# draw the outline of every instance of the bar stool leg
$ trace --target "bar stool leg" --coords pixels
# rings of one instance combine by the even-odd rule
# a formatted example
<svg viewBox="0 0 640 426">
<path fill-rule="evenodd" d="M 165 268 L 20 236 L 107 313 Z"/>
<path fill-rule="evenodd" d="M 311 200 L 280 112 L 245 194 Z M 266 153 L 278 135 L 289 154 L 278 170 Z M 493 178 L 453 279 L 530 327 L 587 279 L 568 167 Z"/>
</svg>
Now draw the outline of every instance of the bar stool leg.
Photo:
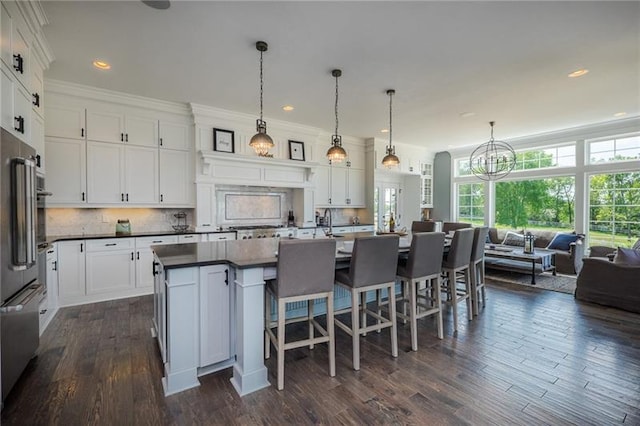
<svg viewBox="0 0 640 426">
<path fill-rule="evenodd" d="M 435 278 L 431 278 L 436 280 L 435 286 L 433 286 L 433 283 L 431 284 L 434 289 L 434 295 L 435 303 L 439 310 L 437 315 L 437 319 L 438 337 L 443 340 L 443 323 L 442 312 L 441 283 L 441 279 L 439 275 Z"/>
<path fill-rule="evenodd" d="M 330 376 L 334 377 L 336 373 L 335 354 L 335 338 L 334 315 L 334 298 L 332 292 L 327 298 L 326 306 L 327 308 L 327 312 L 326 317 L 327 321 L 327 331 L 329 336 L 329 340 L 328 344 L 329 348 L 329 354 Z"/>
<path fill-rule="evenodd" d="M 413 280 L 408 280 L 409 286 L 409 294 L 410 316 L 411 343 L 412 348 L 413 352 L 418 350 L 417 339 L 417 284 L 418 283 Z"/>
<path fill-rule="evenodd" d="M 471 265 L 472 271 L 470 275 L 471 281 L 471 291 L 470 295 L 472 303 L 473 315 L 477 315 L 478 313 L 478 271 L 476 263 L 472 262 Z"/>
<path fill-rule="evenodd" d="M 472 291 L 472 287 L 470 277 L 470 269 L 466 268 L 464 271 L 464 276 L 467 305 L 468 315 L 468 320 L 471 321 L 473 320 L 473 312 Z"/>
<path fill-rule="evenodd" d="M 309 338 L 310 340 L 314 338 L 314 327 L 312 321 L 313 321 L 314 311 L 314 301 L 315 300 L 311 299 L 307 301 L 308 307 L 308 320 L 309 334 Z M 309 346 L 309 350 L 314 348 L 314 344 L 312 342 Z"/>
<path fill-rule="evenodd" d="M 394 358 L 398 356 L 397 331 L 396 305 L 395 288 L 395 281 L 388 287 L 389 297 L 389 303 L 390 307 L 389 309 L 390 319 L 392 323 L 391 330 L 391 335 L 392 355 Z"/>
<path fill-rule="evenodd" d="M 366 328 L 367 324 L 366 310 L 367 306 L 367 302 L 366 300 L 367 296 L 367 292 L 363 291 L 360 295 L 361 299 L 361 307 L 360 305 L 361 313 L 361 322 L 360 326 L 363 328 Z M 363 337 L 367 335 L 366 331 L 363 335 Z"/>
<path fill-rule="evenodd" d="M 455 271 L 449 270 L 451 271 L 447 271 L 448 289 L 449 289 L 448 294 L 448 298 L 451 302 L 453 315 L 454 325 L 454 331 L 458 331 L 458 319 L 457 304 L 456 281 L 456 275 Z"/>
<path fill-rule="evenodd" d="M 286 303 L 280 299 L 278 302 L 278 311 L 277 340 L 277 374 L 278 390 L 282 390 L 284 387 L 284 368 L 285 348 L 284 350 L 285 342 L 285 309 Z"/>
<path fill-rule="evenodd" d="M 402 295 L 403 300 L 402 303 L 403 323 L 404 324 L 408 323 L 407 322 L 406 318 L 407 316 L 407 302 L 408 284 L 410 284 L 406 281 L 401 281 Z"/>
<path fill-rule="evenodd" d="M 360 334 L 359 317 L 359 295 L 357 289 L 353 288 L 351 291 L 352 295 L 351 301 L 352 307 L 351 314 L 352 312 L 352 325 L 351 329 L 352 333 L 353 362 L 353 367 L 357 372 L 360 368 L 360 351 L 359 338 Z"/>
<path fill-rule="evenodd" d="M 381 288 L 376 290 L 376 294 L 377 312 L 378 316 L 382 316 L 382 308 L 381 310 L 382 302 L 382 292 Z M 378 326 L 381 322 L 378 318 L 377 322 Z M 381 333 L 381 329 L 377 329 L 377 333 Z"/>
</svg>

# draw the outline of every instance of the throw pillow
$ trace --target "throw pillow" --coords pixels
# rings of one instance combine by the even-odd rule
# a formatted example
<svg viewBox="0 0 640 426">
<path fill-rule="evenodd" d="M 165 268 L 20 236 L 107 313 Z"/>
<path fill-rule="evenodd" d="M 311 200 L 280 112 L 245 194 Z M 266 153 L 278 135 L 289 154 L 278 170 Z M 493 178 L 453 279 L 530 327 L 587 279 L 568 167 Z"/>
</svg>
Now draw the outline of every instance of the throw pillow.
<svg viewBox="0 0 640 426">
<path fill-rule="evenodd" d="M 621 264 L 636 266 L 640 266 L 640 250 L 636 250 L 632 249 L 618 247 L 617 251 L 614 258 L 614 263 Z"/>
<path fill-rule="evenodd" d="M 524 235 L 515 233 L 516 232 L 508 231 L 505 235 L 505 237 L 502 243 L 504 245 L 517 246 L 524 247 Z"/>
<path fill-rule="evenodd" d="M 570 244 L 575 242 L 579 239 L 579 235 L 571 233 L 564 233 L 558 232 L 550 243 L 547 247 L 547 249 L 553 249 L 557 250 L 570 251 Z"/>
</svg>

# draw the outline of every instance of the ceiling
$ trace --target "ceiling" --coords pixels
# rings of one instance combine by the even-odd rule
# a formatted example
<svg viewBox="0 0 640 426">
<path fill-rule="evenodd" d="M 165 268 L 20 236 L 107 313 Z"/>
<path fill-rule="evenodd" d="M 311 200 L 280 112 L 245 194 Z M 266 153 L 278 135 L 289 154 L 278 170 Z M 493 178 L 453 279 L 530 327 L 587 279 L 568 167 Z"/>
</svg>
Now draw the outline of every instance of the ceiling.
<svg viewBox="0 0 640 426">
<path fill-rule="evenodd" d="M 380 130 L 389 126 L 389 109 L 386 89 L 393 88 L 393 140 L 440 150 L 477 144 L 489 138 L 489 121 L 496 120 L 495 138 L 507 139 L 613 120 L 615 113 L 626 112 L 625 117 L 640 116 L 640 2 L 383 2 L 205 2 L 172 1 L 169 10 L 155 10 L 138 1 L 104 2 L 100 1 L 42 2 L 50 24 L 43 29 L 56 57 L 45 77 L 171 101 L 190 102 L 259 115 L 259 54 L 254 45 L 258 39 L 270 43 L 264 58 L 264 119 L 278 119 L 331 130 L 334 126 L 334 80 L 330 70 L 340 67 L 340 134 L 388 139 Z M 97 57 L 113 65 L 110 71 L 100 71 L 90 65 Z M 568 73 L 584 67 L 591 71 L 581 78 L 567 78 Z M 289 113 L 281 109 L 288 103 L 296 108 Z"/>
</svg>

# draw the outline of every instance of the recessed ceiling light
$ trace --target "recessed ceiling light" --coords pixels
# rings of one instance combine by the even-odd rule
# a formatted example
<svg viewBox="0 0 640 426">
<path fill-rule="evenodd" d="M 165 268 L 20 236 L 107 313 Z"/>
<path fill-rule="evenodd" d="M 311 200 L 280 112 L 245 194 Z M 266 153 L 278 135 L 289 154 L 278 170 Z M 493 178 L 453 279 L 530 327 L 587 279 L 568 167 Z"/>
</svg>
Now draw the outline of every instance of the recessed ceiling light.
<svg viewBox="0 0 640 426">
<path fill-rule="evenodd" d="M 621 117 L 627 115 L 627 113 L 625 112 L 618 112 L 614 114 L 613 113 L 614 117 Z"/>
<path fill-rule="evenodd" d="M 294 107 L 290 105 L 286 105 L 282 107 L 283 110 L 287 112 L 295 110 L 294 109 Z"/>
<path fill-rule="evenodd" d="M 460 113 L 460 117 L 464 118 L 468 118 L 472 117 L 476 115 L 476 113 L 472 112 L 462 112 L 464 113 Z"/>
<path fill-rule="evenodd" d="M 93 62 L 93 66 L 98 69 L 103 70 L 107 70 L 111 69 L 111 65 L 107 62 L 100 60 L 94 60 Z"/>
<path fill-rule="evenodd" d="M 142 0 L 142 2 L 146 5 L 155 9 L 162 10 L 168 9 L 170 6 L 170 1 L 166 0 L 162 1 L 163 0 Z"/>
<path fill-rule="evenodd" d="M 580 77 L 585 75 L 590 71 L 587 69 L 578 69 L 568 74 L 568 77 L 573 78 Z"/>
<path fill-rule="evenodd" d="M 381 129 L 380 132 L 383 133 L 388 133 L 389 131 L 389 130 L 385 128 L 386 129 Z"/>
</svg>

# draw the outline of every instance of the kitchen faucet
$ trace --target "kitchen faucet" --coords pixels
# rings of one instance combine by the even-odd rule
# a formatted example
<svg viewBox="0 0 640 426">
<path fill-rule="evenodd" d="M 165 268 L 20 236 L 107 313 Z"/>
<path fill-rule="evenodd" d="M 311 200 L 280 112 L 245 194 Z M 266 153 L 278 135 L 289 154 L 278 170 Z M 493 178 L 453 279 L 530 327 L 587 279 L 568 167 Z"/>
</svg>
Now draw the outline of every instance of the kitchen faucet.
<svg viewBox="0 0 640 426">
<path fill-rule="evenodd" d="M 326 208 L 324 212 L 325 223 L 327 224 L 328 223 L 329 228 L 328 233 L 325 229 L 325 235 L 327 236 L 331 236 L 333 235 L 332 220 L 332 213 L 330 208 Z"/>
</svg>

